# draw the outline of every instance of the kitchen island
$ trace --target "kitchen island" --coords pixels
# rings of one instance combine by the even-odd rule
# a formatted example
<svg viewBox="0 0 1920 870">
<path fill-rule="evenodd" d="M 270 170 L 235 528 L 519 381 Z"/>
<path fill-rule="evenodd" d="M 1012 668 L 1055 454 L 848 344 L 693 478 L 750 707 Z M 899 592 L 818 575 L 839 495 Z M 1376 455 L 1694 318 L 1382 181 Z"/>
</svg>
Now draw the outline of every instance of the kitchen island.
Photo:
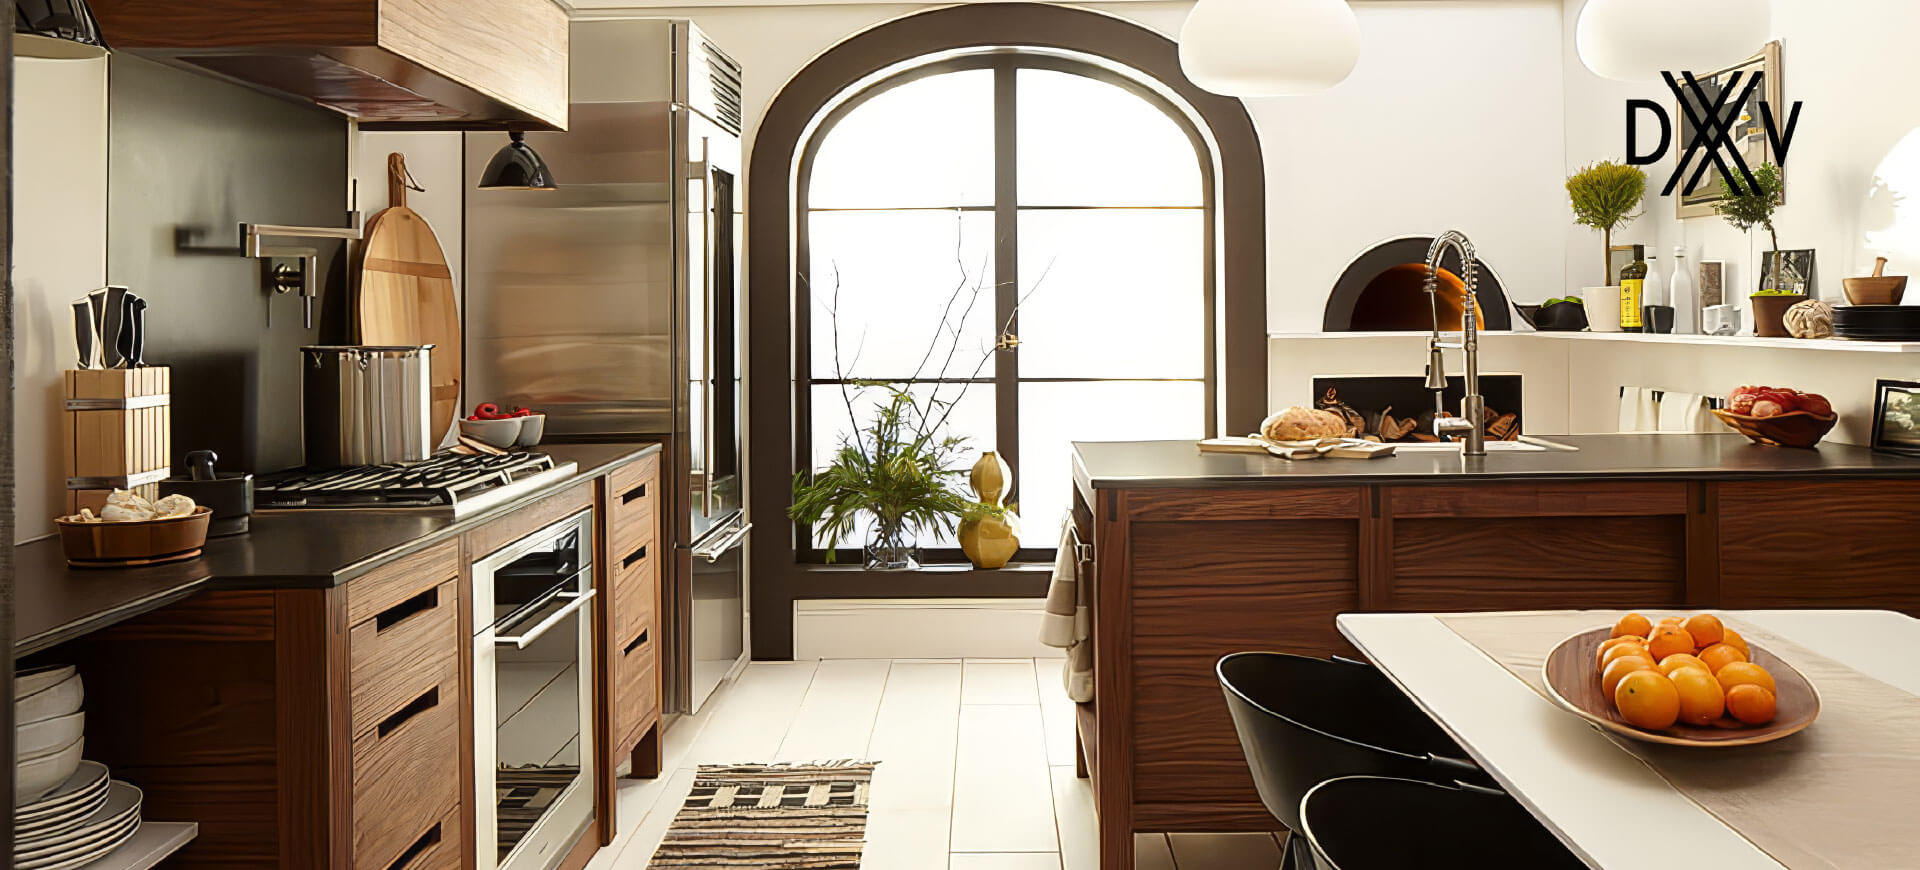
<svg viewBox="0 0 1920 870">
<path fill-rule="evenodd" d="M 1469 458 L 1452 451 L 1419 450 L 1374 460 L 1323 459 L 1307 462 L 1234 454 L 1201 454 L 1191 441 L 1076 443 L 1074 517 L 1083 577 L 1090 577 L 1096 697 L 1079 708 L 1077 736 L 1096 791 L 1103 869 L 1132 868 L 1132 833 L 1278 829 L 1257 798 L 1215 678 L 1214 664 L 1224 653 L 1272 649 L 1312 656 L 1357 655 L 1334 625 L 1340 612 L 1513 610 L 1639 607 L 1742 608 L 1882 608 L 1920 615 L 1920 538 L 1910 532 L 1920 502 L 1920 461 L 1830 443 L 1812 451 L 1762 447 L 1731 435 L 1574 435 L 1554 440 L 1577 449 L 1504 452 Z"/>
</svg>

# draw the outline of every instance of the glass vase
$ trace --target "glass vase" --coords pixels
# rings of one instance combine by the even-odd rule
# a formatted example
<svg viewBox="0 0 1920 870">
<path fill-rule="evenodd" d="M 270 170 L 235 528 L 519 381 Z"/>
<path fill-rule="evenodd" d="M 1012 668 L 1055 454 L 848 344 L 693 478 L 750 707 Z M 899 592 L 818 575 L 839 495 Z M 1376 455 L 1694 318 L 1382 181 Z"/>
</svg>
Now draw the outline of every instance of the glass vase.
<svg viewBox="0 0 1920 870">
<path fill-rule="evenodd" d="M 864 549 L 864 563 L 867 570 L 886 571 L 913 570 L 919 567 L 919 551 L 916 539 L 912 532 L 902 527 L 891 528 L 875 527 Z"/>
</svg>

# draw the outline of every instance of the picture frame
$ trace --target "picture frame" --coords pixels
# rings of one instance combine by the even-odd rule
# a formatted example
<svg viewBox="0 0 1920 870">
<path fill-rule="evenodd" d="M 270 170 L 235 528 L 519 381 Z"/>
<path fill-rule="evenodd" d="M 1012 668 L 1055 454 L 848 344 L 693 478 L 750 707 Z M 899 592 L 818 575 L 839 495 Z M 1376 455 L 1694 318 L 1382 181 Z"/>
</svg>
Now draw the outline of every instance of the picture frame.
<svg viewBox="0 0 1920 870">
<path fill-rule="evenodd" d="M 1726 261 L 1716 260 L 1704 260 L 1699 263 L 1699 273 L 1696 285 L 1700 300 L 1700 308 L 1705 308 L 1723 304 L 1727 301 L 1725 293 L 1726 281 Z"/>
<path fill-rule="evenodd" d="M 1743 109 L 1733 133 L 1737 147 L 1750 170 L 1764 163 L 1777 163 L 1758 105 L 1762 99 L 1777 111 L 1785 112 L 1780 42 L 1776 40 L 1767 44 L 1746 61 L 1695 78 L 1711 100 L 1730 84 L 1733 73 L 1742 73 L 1741 88 L 1745 88 L 1748 74 L 1759 73 L 1763 78 L 1752 99 Z M 1711 163 L 1692 194 L 1685 190 L 1686 176 L 1681 179 L 1682 188 L 1675 191 L 1673 197 L 1678 218 L 1685 219 L 1716 216 L 1713 205 L 1720 200 L 1720 172 Z M 1683 155 L 1696 131 L 1684 108 L 1676 102 L 1674 114 L 1674 146 Z M 1694 114 L 1705 115 L 1710 107 L 1700 106 L 1689 90 L 1685 99 L 1694 105 Z M 1782 186 L 1781 203 L 1786 203 L 1786 167 L 1780 167 Z M 1688 177 L 1697 166 L 1697 162 L 1688 167 Z M 1785 117 L 1779 117 L 1775 123 L 1785 123 Z M 1695 160 L 1706 159 L 1702 153 Z"/>
<path fill-rule="evenodd" d="M 1780 262 L 1785 281 L 1783 289 L 1800 289 L 1802 293 L 1810 298 L 1819 298 L 1818 292 L 1815 251 L 1811 249 L 1792 249 L 1780 251 Z M 1780 286 L 1774 283 L 1775 251 L 1765 251 L 1760 254 L 1760 278 L 1754 290 L 1764 290 L 1772 286 Z"/>
<path fill-rule="evenodd" d="M 1876 395 L 1874 405 L 1874 418 L 1870 446 L 1875 452 L 1920 458 L 1920 382 L 1885 379 L 1878 379 L 1876 383 Z"/>
<path fill-rule="evenodd" d="M 1623 269 L 1635 261 L 1633 254 L 1634 245 L 1614 245 L 1608 249 L 1608 286 L 1620 286 L 1620 274 Z"/>
</svg>

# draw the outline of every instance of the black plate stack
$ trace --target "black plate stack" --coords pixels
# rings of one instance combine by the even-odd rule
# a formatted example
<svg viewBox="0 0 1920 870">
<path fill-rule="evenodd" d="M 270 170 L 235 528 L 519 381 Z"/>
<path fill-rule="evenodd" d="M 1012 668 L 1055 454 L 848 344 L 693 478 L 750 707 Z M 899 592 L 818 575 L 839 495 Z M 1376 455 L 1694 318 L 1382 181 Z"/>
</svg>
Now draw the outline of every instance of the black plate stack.
<svg viewBox="0 0 1920 870">
<path fill-rule="evenodd" d="M 1834 309 L 1834 328 L 1836 336 L 1856 340 L 1895 341 L 1920 341 L 1920 306 L 1888 305 L 1867 305 L 1863 306 L 1841 306 Z"/>
</svg>

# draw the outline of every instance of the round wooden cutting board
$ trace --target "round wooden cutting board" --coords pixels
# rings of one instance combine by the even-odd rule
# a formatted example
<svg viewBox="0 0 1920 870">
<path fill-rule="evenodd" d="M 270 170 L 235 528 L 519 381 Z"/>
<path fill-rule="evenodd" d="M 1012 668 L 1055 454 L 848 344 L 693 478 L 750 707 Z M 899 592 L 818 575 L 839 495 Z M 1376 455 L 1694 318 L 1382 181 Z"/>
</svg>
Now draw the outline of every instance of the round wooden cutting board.
<svg viewBox="0 0 1920 870">
<path fill-rule="evenodd" d="M 462 374 L 462 335 L 452 274 L 438 240 L 426 220 L 406 206 L 407 174 L 403 155 L 397 152 L 389 155 L 390 207 L 376 215 L 369 226 L 362 265 L 357 306 L 360 342 L 369 345 L 431 345 L 431 437 L 436 448 L 449 429 L 458 411 Z"/>
</svg>

